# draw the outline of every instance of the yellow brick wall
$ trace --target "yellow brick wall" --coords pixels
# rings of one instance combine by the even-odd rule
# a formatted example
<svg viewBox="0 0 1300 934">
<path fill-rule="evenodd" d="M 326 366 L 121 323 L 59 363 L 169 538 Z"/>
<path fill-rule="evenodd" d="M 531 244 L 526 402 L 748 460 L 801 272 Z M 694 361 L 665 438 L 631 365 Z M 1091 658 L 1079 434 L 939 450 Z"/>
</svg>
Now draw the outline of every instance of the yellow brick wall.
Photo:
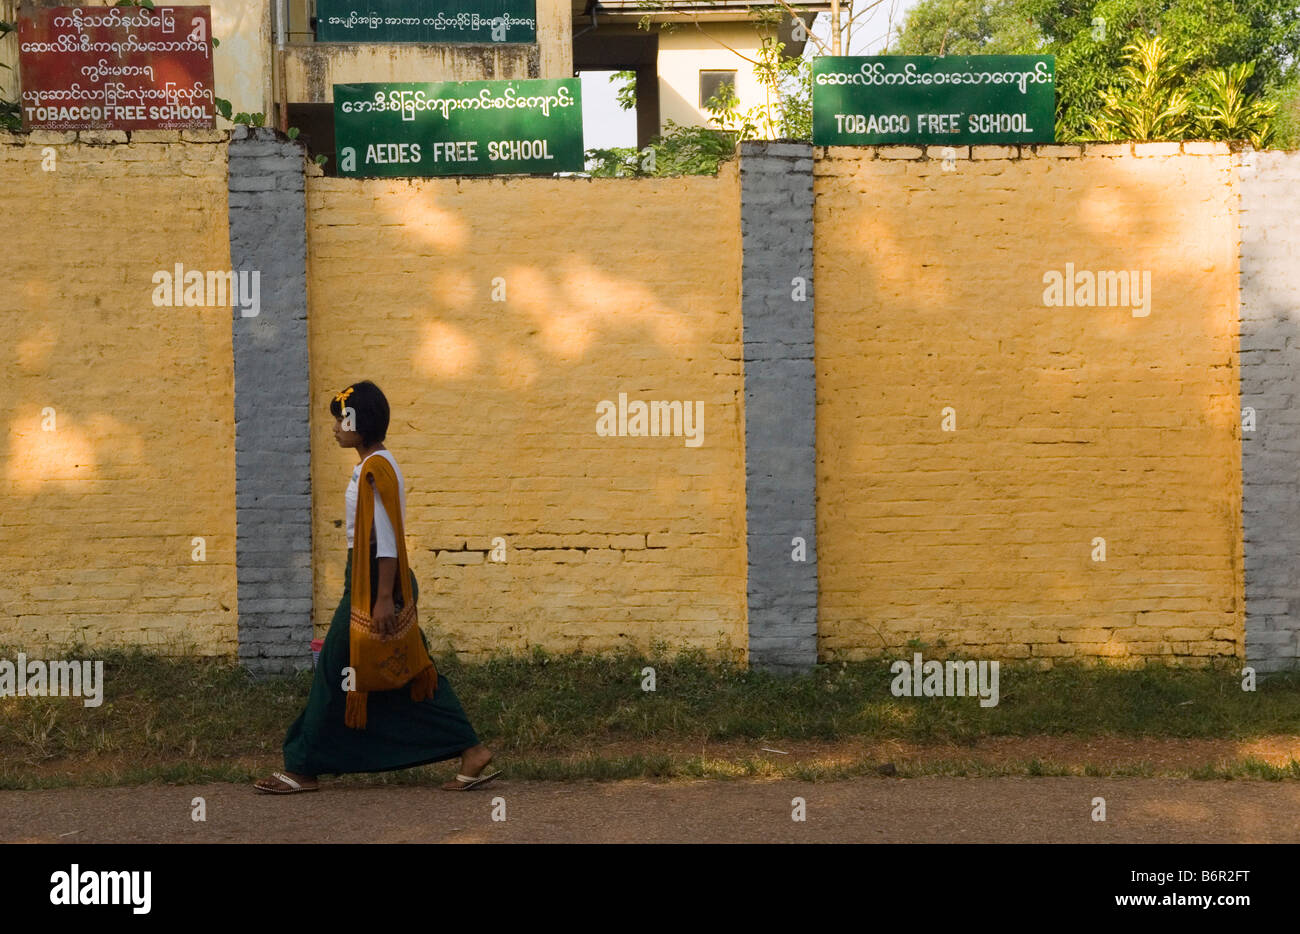
<svg viewBox="0 0 1300 934">
<path fill-rule="evenodd" d="M 1193 664 L 1242 652 L 1236 193 L 1228 155 L 1166 157 L 1144 147 L 1091 148 L 1081 158 L 961 159 L 950 173 L 936 160 L 881 158 L 899 151 L 831 149 L 815 168 L 821 655 L 857 658 L 922 643 L 1005 658 L 1162 657 Z M 552 650 L 745 645 L 745 550 L 738 181 L 731 165 L 718 177 L 663 180 L 308 180 L 316 627 L 324 629 L 342 591 L 343 491 L 356 458 L 333 444 L 328 396 L 355 378 L 375 378 L 395 405 L 389 443 L 407 474 L 409 539 L 426 629 L 471 657 L 538 644 Z M 232 381 L 229 309 L 153 307 L 154 271 L 229 268 L 224 147 L 215 133 L 37 134 L 0 138 L 0 216 L 9 222 L 9 287 L 0 290 L 8 396 L 0 463 L 0 644 L 133 643 L 233 654 L 236 643 Z M 595 404 L 628 397 L 705 401 L 705 445 L 688 449 L 679 438 L 598 438 Z M 1149 318 L 1118 308 L 1044 308 L 1042 273 L 1075 268 L 1151 271 L 1154 294 Z M 484 560 L 495 536 L 508 546 L 505 564 Z M 192 537 L 206 538 L 207 562 L 191 561 Z M 1107 561 L 1090 560 L 1094 537 L 1106 539 Z M 940 431 L 944 406 L 955 409 L 956 432 Z M 40 430 L 45 407 L 54 408 L 57 430 Z M 499 276 L 507 300 L 491 300 Z"/>
<path fill-rule="evenodd" d="M 1152 656 L 1203 664 L 1210 656 L 1243 654 L 1237 320 L 1237 202 L 1228 155 L 1162 157 L 1169 147 L 1115 147 L 1093 147 L 1083 158 L 961 159 L 946 173 L 941 161 L 882 158 L 910 151 L 831 148 L 815 169 L 818 498 L 821 656 L 856 658 L 900 649 L 912 639 L 967 654 L 1042 659 L 1100 656 L 1131 660 Z M 1069 262 L 1078 270 L 1150 270 L 1153 296 L 1149 317 L 1107 307 L 1044 307 L 1042 274 Z M 942 409 L 955 408 L 956 432 L 941 432 Z M 1093 538 L 1105 538 L 1107 561 L 1091 561 Z"/>
<path fill-rule="evenodd" d="M 93 646 L 130 643 L 210 654 L 234 654 L 236 642 L 235 522 L 231 331 L 230 309 L 153 306 L 153 273 L 174 268 L 229 269 L 225 148 L 220 134 L 138 133 L 128 146 L 124 134 L 34 133 L 26 138 L 0 134 L 0 215 L 6 227 L 4 287 L 0 289 L 0 317 L 7 330 L 0 344 L 0 372 L 5 373 L 0 498 L 0 643 L 31 649 L 78 640 Z M 191 561 L 192 537 L 206 538 L 206 563 Z M 42 431 L 43 409 L 53 408 L 54 431 Z"/>
<path fill-rule="evenodd" d="M 344 491 L 357 458 L 334 443 L 327 405 L 332 394 L 355 380 L 373 378 L 394 407 L 388 445 L 405 471 L 409 550 L 421 590 L 422 622 L 436 641 L 472 657 L 541 645 L 553 651 L 649 647 L 654 640 L 706 649 L 747 645 L 738 179 L 732 165 L 719 176 L 661 180 L 444 179 L 397 181 L 308 178 L 308 224 L 316 624 L 322 632 L 340 598 L 345 554 Z M 597 437 L 596 404 L 622 391 L 631 399 L 704 401 L 704 444 L 692 449 L 679 438 Z M 498 535 L 506 541 L 508 561 L 492 564 L 484 554 Z M 505 302 L 492 301 L 495 278 L 505 284 Z"/>
</svg>

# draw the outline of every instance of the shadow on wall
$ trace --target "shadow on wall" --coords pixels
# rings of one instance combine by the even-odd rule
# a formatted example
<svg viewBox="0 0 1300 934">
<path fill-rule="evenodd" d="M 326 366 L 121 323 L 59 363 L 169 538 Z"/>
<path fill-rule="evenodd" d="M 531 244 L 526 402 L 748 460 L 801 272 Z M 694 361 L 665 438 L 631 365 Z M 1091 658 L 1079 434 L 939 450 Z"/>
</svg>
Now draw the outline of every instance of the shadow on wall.
<svg viewBox="0 0 1300 934">
<path fill-rule="evenodd" d="M 1086 156 L 955 161 L 870 159 L 871 152 L 834 148 L 815 166 L 821 657 L 858 658 L 918 645 L 957 654 L 1036 659 L 1194 656 L 1190 664 L 1242 651 L 1243 629 L 1237 357 L 1237 206 L 1230 156 L 1114 157 L 1128 146 L 1090 149 Z M 1123 297 L 1116 273 L 1144 292 Z M 1105 302 L 1083 288 L 1105 280 Z M 1067 275 L 1077 287 L 1064 295 Z"/>
<path fill-rule="evenodd" d="M 1050 158 L 942 161 L 873 159 L 874 150 L 833 150 L 815 166 L 821 656 L 857 657 L 921 642 L 1000 657 L 1212 657 L 1242 650 L 1236 195 L 1229 156 Z M 394 404 L 390 443 L 406 474 L 412 563 L 421 581 L 423 623 L 469 656 L 539 644 L 558 650 L 670 644 L 744 646 L 746 616 L 739 195 L 734 163 L 714 178 L 642 179 L 308 180 L 316 624 L 325 624 L 341 593 L 343 492 L 355 461 L 332 441 L 329 396 L 355 379 L 374 378 Z M 191 156 L 202 146 L 157 146 L 176 167 L 133 178 L 103 147 L 66 147 L 66 172 L 40 173 L 38 148 L 0 162 L 0 199 L 12 198 L 40 235 L 13 239 L 18 284 L 0 295 L 13 338 L 3 351 L 9 386 L 0 605 L 4 640 L 163 640 L 188 631 L 205 651 L 234 651 L 234 467 L 229 309 L 153 307 L 151 274 L 172 267 L 228 269 L 224 164 Z M 703 444 L 692 448 L 683 437 L 598 437 L 596 405 L 626 399 L 703 402 Z M 1148 314 L 1122 304 L 1045 304 L 1045 274 L 1137 272 Z M 1276 324 L 1257 332 L 1263 354 L 1293 338 L 1281 307 Z M 206 562 L 192 560 L 193 537 L 207 539 Z M 56 411 L 57 432 L 40 431 L 46 407 Z M 1289 471 L 1283 446 L 1268 455 Z M 508 560 L 488 560 L 499 539 Z"/>
<path fill-rule="evenodd" d="M 471 656 L 541 644 L 552 650 L 650 647 L 655 641 L 710 650 L 746 644 L 739 192 L 734 165 L 715 177 L 630 180 L 536 179 L 363 180 L 311 178 L 308 187 L 315 514 L 316 623 L 325 626 L 342 588 L 344 488 L 354 465 L 351 452 L 337 453 L 325 409 L 332 394 L 356 379 L 371 378 L 383 388 L 394 408 L 389 443 L 406 475 L 408 540 L 429 611 L 422 619 L 440 642 Z M 625 399 L 701 405 L 700 445 L 684 436 L 602 437 L 596 433 L 598 403 L 619 403 Z"/>
<path fill-rule="evenodd" d="M 4 141 L 0 155 L 0 216 L 23 219 L 22 235 L 8 238 L 9 283 L 0 293 L 0 312 L 10 335 L 0 348 L 6 391 L 0 503 L 0 641 L 22 646 L 130 643 L 166 647 L 186 643 L 202 654 L 235 652 L 234 459 L 229 308 L 154 305 L 155 274 L 160 271 L 229 269 L 224 148 L 214 142 L 101 146 Z"/>
</svg>

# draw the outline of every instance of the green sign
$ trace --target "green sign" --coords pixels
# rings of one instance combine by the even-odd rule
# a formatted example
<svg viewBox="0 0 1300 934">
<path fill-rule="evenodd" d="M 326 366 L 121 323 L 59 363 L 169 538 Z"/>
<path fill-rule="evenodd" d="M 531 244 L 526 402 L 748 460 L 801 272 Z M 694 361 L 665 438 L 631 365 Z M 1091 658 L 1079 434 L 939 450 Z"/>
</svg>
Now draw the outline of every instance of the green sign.
<svg viewBox="0 0 1300 934">
<path fill-rule="evenodd" d="M 813 144 L 822 145 L 932 144 L 953 145 L 1054 142 L 1055 96 L 1055 56 L 1005 55 L 963 56 L 822 56 L 813 62 Z"/>
<path fill-rule="evenodd" d="M 535 0 L 447 0 L 441 3 L 430 3 L 425 0 L 317 0 L 316 39 L 323 42 L 530 43 L 536 42 L 536 15 Z"/>
<path fill-rule="evenodd" d="M 582 113 L 579 78 L 500 81 L 338 84 L 333 86 L 337 167 L 340 175 L 353 177 L 518 174 L 546 174 L 584 170 Z"/>
</svg>

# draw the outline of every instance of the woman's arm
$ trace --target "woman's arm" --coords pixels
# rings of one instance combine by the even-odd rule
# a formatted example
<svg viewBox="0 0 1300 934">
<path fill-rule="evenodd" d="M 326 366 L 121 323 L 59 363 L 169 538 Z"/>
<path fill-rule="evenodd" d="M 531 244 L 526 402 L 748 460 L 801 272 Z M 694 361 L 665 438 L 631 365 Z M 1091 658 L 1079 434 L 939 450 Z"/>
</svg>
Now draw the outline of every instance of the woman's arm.
<svg viewBox="0 0 1300 934">
<path fill-rule="evenodd" d="M 394 557 L 380 557 L 378 561 L 378 595 L 372 611 L 372 619 L 384 633 L 396 628 L 395 607 L 393 596 L 393 588 L 398 568 L 398 559 Z"/>
<path fill-rule="evenodd" d="M 393 588 L 398 568 L 398 561 L 394 530 L 379 492 L 374 489 L 374 532 L 376 549 L 379 553 L 378 562 L 378 595 L 372 611 L 372 618 L 384 633 L 396 628 L 395 607 L 393 596 Z M 375 484 L 371 481 L 372 490 Z"/>
</svg>

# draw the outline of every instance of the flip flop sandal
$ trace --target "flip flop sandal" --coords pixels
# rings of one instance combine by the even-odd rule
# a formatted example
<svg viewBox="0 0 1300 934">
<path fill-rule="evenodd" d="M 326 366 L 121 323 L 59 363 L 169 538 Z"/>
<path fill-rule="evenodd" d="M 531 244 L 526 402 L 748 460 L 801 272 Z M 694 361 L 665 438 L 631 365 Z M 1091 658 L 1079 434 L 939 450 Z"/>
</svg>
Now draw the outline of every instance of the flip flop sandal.
<svg viewBox="0 0 1300 934">
<path fill-rule="evenodd" d="M 459 774 L 455 777 L 457 781 L 461 783 L 461 787 L 457 789 L 444 789 L 451 791 L 466 791 L 478 787 L 491 781 L 503 773 L 499 770 L 490 774 L 474 777 Z"/>
<path fill-rule="evenodd" d="M 271 777 L 289 787 L 287 789 L 267 788 L 254 783 L 255 790 L 260 793 L 281 795 L 317 791 L 320 786 L 305 787 L 293 779 L 281 772 L 274 772 Z"/>
</svg>

